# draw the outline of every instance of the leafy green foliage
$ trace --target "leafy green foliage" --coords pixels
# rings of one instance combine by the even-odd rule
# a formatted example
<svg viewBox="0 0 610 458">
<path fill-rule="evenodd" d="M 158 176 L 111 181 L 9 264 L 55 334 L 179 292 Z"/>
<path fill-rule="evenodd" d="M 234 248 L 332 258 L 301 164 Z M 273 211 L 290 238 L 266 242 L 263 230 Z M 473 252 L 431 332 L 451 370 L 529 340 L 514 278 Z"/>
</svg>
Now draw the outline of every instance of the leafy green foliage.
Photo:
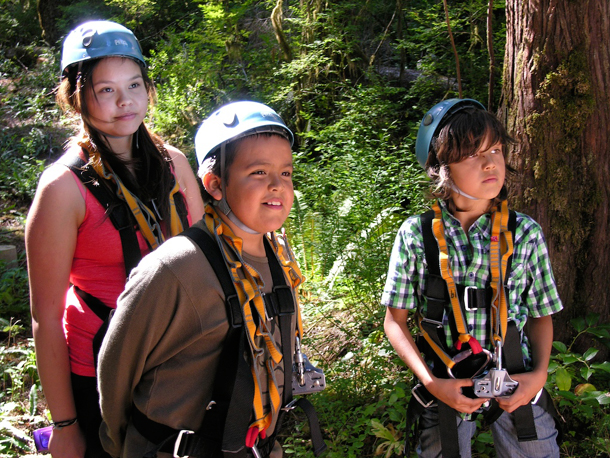
<svg viewBox="0 0 610 458">
<path fill-rule="evenodd" d="M 583 335 L 592 335 L 603 343 L 607 342 L 610 335 L 610 324 L 599 324 L 599 315 L 591 314 L 585 317 L 572 320 L 572 325 L 578 333 L 569 346 L 561 342 L 553 342 L 556 353 L 552 355 L 549 367 L 549 380 L 546 386 L 554 398 L 560 413 L 568 425 L 562 450 L 568 456 L 606 456 L 610 446 L 610 361 L 596 362 L 595 358 L 599 350 L 591 347 L 582 354 L 573 350 L 575 342 Z"/>
<path fill-rule="evenodd" d="M 11 319 L 11 324 L 6 323 L 3 327 L 9 326 L 9 329 L 0 329 L 1 332 L 10 333 L 12 324 L 16 321 L 29 322 L 29 287 L 27 271 L 22 265 L 15 263 L 8 263 L 0 260 L 0 272 L 2 272 L 0 278 L 0 317 L 6 317 Z M 13 328 L 12 333 L 18 328 Z"/>
<path fill-rule="evenodd" d="M 19 59 L 19 54 L 14 47 L 21 45 L 23 46 L 36 41 L 40 37 L 41 31 L 37 19 L 36 2 L 28 0 L 0 0 L 0 51 L 3 58 Z"/>
</svg>

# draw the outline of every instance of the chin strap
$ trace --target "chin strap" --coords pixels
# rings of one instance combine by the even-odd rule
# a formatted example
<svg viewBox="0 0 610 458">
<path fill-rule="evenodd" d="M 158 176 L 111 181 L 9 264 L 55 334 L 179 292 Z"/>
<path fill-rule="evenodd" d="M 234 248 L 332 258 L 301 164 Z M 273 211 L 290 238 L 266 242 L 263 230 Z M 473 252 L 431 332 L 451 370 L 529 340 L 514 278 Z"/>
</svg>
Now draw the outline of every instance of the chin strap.
<svg viewBox="0 0 610 458">
<path fill-rule="evenodd" d="M 226 199 L 225 158 L 225 142 L 221 146 L 220 154 L 221 168 L 221 184 L 222 198 L 218 201 L 214 201 L 214 206 L 225 215 L 238 227 L 242 230 L 250 234 L 259 234 L 259 232 L 252 229 L 247 226 L 242 222 L 239 219 L 232 211 Z"/>
<path fill-rule="evenodd" d="M 452 184 L 451 187 L 452 190 L 465 197 L 472 200 L 480 200 L 480 199 L 469 195 L 461 190 L 454 184 Z"/>
</svg>

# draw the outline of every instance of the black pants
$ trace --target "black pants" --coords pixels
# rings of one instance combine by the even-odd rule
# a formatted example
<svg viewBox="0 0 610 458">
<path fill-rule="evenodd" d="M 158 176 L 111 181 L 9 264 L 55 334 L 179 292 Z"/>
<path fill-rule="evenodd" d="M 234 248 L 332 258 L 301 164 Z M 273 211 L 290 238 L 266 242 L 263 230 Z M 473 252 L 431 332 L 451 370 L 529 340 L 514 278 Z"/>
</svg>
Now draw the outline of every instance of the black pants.
<svg viewBox="0 0 610 458">
<path fill-rule="evenodd" d="M 72 387 L 78 420 L 78 423 L 85 437 L 87 446 L 85 458 L 111 458 L 111 455 L 104 451 L 99 438 L 99 429 L 102 421 L 99 403 L 99 396 L 95 377 L 88 377 L 71 374 Z"/>
</svg>

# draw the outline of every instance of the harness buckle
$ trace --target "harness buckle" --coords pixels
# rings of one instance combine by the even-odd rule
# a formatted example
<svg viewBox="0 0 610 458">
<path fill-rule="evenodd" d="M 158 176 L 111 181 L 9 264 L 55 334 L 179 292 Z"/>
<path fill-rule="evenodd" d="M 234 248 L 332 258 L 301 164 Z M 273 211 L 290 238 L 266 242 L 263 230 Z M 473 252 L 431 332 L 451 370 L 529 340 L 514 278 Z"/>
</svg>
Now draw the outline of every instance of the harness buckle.
<svg viewBox="0 0 610 458">
<path fill-rule="evenodd" d="M 425 409 L 433 405 L 435 401 L 435 399 L 420 382 L 412 389 L 412 395 Z"/>
<path fill-rule="evenodd" d="M 474 290 L 478 289 L 474 286 L 466 286 L 464 290 L 464 304 L 465 310 L 470 312 L 478 310 L 478 304 L 474 304 L 477 305 L 477 306 L 472 308 L 470 306 L 470 297 L 469 292 L 470 290 Z"/>
<path fill-rule="evenodd" d="M 195 434 L 195 432 L 191 430 L 181 430 L 179 433 L 174 445 L 173 457 L 176 458 L 180 458 L 186 456 L 188 456 L 183 454 L 185 447 L 183 449 L 182 444 L 182 440 L 184 436 L 193 435 Z"/>
</svg>

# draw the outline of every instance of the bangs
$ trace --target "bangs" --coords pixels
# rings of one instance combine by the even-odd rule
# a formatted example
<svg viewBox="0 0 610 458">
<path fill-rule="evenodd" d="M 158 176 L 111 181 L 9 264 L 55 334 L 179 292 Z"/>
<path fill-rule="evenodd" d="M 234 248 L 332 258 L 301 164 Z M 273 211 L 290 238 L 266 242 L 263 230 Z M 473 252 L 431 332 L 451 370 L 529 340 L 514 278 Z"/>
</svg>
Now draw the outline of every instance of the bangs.
<svg viewBox="0 0 610 458">
<path fill-rule="evenodd" d="M 504 147 L 515 141 L 506 133 L 505 128 L 495 116 L 482 110 L 469 108 L 461 111 L 450 117 L 447 124 L 442 127 L 433 144 L 439 164 L 449 164 L 459 162 L 474 154 L 481 149 L 486 149 L 499 142 Z M 506 148 L 503 148 L 505 154 Z"/>
</svg>

